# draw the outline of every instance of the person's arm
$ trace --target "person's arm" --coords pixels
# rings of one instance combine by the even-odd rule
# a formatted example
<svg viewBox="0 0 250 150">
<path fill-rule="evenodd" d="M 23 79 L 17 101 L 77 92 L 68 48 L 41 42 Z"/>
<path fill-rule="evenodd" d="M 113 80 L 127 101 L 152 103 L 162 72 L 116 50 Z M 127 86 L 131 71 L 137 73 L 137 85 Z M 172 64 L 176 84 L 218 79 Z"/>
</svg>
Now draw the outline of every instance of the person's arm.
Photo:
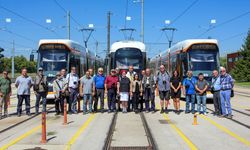
<svg viewBox="0 0 250 150">
<path fill-rule="evenodd" d="M 31 84 L 30 82 L 30 88 L 35 84 L 31 77 L 29 77 L 30 79 Z M 36 79 L 36 78 L 35 77 L 35 79 Z"/>
<path fill-rule="evenodd" d="M 206 83 L 204 90 L 203 88 L 202 93 L 203 93 L 207 90 L 208 86 Z"/>
<path fill-rule="evenodd" d="M 184 97 L 186 94 L 186 90 L 185 83 L 186 85 L 186 80 L 184 79 L 182 88 L 184 89 L 182 90 Z"/>
<path fill-rule="evenodd" d="M 83 84 L 84 83 L 80 82 L 79 93 L 82 98 L 83 96 L 83 90 L 84 86 L 83 88 Z"/>
<path fill-rule="evenodd" d="M 118 82 L 117 85 L 117 92 L 119 95 L 120 91 L 120 82 Z"/>
<path fill-rule="evenodd" d="M 15 87 L 18 88 L 19 84 L 19 78 L 18 76 L 15 82 Z"/>
<path fill-rule="evenodd" d="M 174 90 L 176 90 L 171 81 L 170 83 L 170 87 Z"/>
<path fill-rule="evenodd" d="M 106 77 L 104 86 L 105 90 L 105 94 L 107 94 L 108 88 L 108 77 L 107 79 Z"/>
<path fill-rule="evenodd" d="M 179 84 L 177 88 L 177 92 L 181 87 L 181 82 L 179 82 Z"/>
<path fill-rule="evenodd" d="M 195 84 L 195 88 L 198 92 L 202 94 L 202 90 L 199 89 L 197 84 Z"/>
<path fill-rule="evenodd" d="M 133 94 L 133 90 L 132 92 L 133 88 L 132 90 L 133 84 L 130 80 L 130 94 L 132 97 Z"/>
</svg>

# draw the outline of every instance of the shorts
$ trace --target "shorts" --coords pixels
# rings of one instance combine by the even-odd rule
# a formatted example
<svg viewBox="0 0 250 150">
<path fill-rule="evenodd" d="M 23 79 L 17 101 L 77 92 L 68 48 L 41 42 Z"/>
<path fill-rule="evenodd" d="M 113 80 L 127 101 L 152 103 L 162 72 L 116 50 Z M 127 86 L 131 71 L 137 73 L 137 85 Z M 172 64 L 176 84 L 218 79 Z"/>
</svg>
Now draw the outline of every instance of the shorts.
<svg viewBox="0 0 250 150">
<path fill-rule="evenodd" d="M 120 92 L 120 101 L 128 101 L 129 97 L 129 93 L 127 92 Z"/>
<path fill-rule="evenodd" d="M 170 100 L 170 91 L 159 91 L 159 96 L 161 100 Z"/>
</svg>

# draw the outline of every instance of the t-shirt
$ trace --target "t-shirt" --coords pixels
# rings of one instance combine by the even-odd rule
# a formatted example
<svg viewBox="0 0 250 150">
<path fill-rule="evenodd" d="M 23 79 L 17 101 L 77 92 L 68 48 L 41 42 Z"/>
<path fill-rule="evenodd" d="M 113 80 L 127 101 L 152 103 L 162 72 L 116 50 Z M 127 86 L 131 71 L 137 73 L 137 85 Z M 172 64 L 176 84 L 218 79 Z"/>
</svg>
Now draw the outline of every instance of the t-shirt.
<svg viewBox="0 0 250 150">
<path fill-rule="evenodd" d="M 204 89 L 206 85 L 208 85 L 207 81 L 206 80 L 200 81 L 199 79 L 196 83 L 196 84 L 198 88 L 198 89 L 203 90 Z M 202 95 L 206 94 L 206 93 L 205 91 Z"/>
<path fill-rule="evenodd" d="M 176 88 L 180 85 L 179 84 L 181 81 L 180 77 L 172 77 L 170 80 L 170 81 L 175 88 Z"/>
<path fill-rule="evenodd" d="M 81 83 L 82 81 L 83 89 L 83 94 L 91 94 L 92 93 L 93 85 L 93 78 L 92 77 L 88 78 L 87 77 L 83 77 Z"/>
<path fill-rule="evenodd" d="M 17 77 L 15 84 L 15 86 L 16 84 L 18 88 L 17 93 L 19 95 L 30 95 L 30 89 L 33 84 L 32 78 L 28 76 L 26 77 L 22 76 L 18 76 L 20 77 Z"/>
<path fill-rule="evenodd" d="M 183 86 L 185 86 L 186 90 L 186 94 L 192 95 L 195 94 L 195 85 L 197 81 L 194 77 L 190 78 L 185 78 L 183 81 Z"/>
<path fill-rule="evenodd" d="M 104 75 L 96 74 L 98 75 L 94 76 L 94 82 L 96 89 L 104 89 L 104 86 L 106 77 Z"/>
<path fill-rule="evenodd" d="M 0 89 L 1 93 L 3 93 L 5 95 L 10 93 L 11 89 L 11 80 L 8 78 L 6 79 L 2 77 L 0 79 Z"/>
<path fill-rule="evenodd" d="M 120 92 L 130 92 L 130 79 L 127 77 L 123 77 L 119 80 L 120 86 L 120 90 L 119 88 Z"/>
</svg>

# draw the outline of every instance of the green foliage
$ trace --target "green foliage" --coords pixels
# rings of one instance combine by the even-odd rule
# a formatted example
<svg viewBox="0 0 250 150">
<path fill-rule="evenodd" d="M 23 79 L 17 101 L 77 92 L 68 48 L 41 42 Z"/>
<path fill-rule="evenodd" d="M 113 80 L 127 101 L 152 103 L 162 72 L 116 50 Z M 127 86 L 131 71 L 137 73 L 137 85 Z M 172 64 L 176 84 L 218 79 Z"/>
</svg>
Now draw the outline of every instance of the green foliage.
<svg viewBox="0 0 250 150">
<path fill-rule="evenodd" d="M 232 71 L 233 72 L 231 72 L 234 78 L 238 81 L 245 82 L 249 82 L 250 80 L 250 29 L 248 32 L 247 39 L 246 37 L 245 42 L 242 46 L 242 49 L 239 51 L 241 56 L 242 56 L 242 58 L 236 62 L 236 66 L 235 67 Z"/>
<path fill-rule="evenodd" d="M 227 66 L 227 58 L 225 57 L 220 57 L 219 61 L 220 59 L 220 66 L 222 66 L 226 68 Z"/>
<path fill-rule="evenodd" d="M 24 56 L 15 56 L 15 73 L 20 72 L 20 70 L 24 67 L 26 67 L 29 73 L 35 73 L 36 71 L 36 62 L 31 62 L 27 60 Z M 3 58 L 1 59 L 2 63 L 0 65 L 0 72 L 2 72 L 4 70 L 9 70 L 7 71 L 11 72 L 12 62 L 11 58 Z"/>
</svg>

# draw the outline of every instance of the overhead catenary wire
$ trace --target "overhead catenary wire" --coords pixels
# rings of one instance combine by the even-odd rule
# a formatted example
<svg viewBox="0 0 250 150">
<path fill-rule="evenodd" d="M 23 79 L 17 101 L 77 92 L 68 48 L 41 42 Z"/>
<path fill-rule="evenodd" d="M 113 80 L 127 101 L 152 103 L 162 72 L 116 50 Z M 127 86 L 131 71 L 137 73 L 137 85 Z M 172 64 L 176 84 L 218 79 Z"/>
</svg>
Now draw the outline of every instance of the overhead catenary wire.
<svg viewBox="0 0 250 150">
<path fill-rule="evenodd" d="M 222 42 L 233 39 L 240 36 L 246 35 L 248 32 L 241 32 L 243 33 L 239 33 L 226 38 L 220 40 L 218 41 Z"/>
<path fill-rule="evenodd" d="M 246 11 L 248 12 L 245 12 L 235 17 L 229 19 L 217 25 L 213 26 L 212 26 L 208 29 L 196 37 L 198 37 L 198 38 L 204 35 L 210 31 L 214 29 L 225 25 L 234 21 L 247 15 L 250 14 L 250 11 Z"/>
<path fill-rule="evenodd" d="M 56 0 L 54 0 L 55 4 L 64 12 L 67 13 L 68 11 Z M 74 22 L 79 26 L 81 27 L 83 25 L 81 24 L 71 15 L 70 16 L 70 17 L 73 21 Z"/>
<path fill-rule="evenodd" d="M 32 20 L 28 18 L 27 18 L 20 14 L 8 8 L 4 7 L 0 5 L 0 8 L 14 15 L 19 17 L 24 20 L 37 26 L 42 28 L 55 34 L 55 35 L 60 37 L 54 30 L 50 29 L 47 27 Z"/>
<path fill-rule="evenodd" d="M 15 42 L 15 44 L 16 46 L 25 47 L 32 49 L 30 46 L 25 45 L 18 43 Z M 4 40 L 0 40 L 0 42 L 7 43 L 7 44 L 11 44 L 12 46 L 13 42 Z"/>
</svg>

